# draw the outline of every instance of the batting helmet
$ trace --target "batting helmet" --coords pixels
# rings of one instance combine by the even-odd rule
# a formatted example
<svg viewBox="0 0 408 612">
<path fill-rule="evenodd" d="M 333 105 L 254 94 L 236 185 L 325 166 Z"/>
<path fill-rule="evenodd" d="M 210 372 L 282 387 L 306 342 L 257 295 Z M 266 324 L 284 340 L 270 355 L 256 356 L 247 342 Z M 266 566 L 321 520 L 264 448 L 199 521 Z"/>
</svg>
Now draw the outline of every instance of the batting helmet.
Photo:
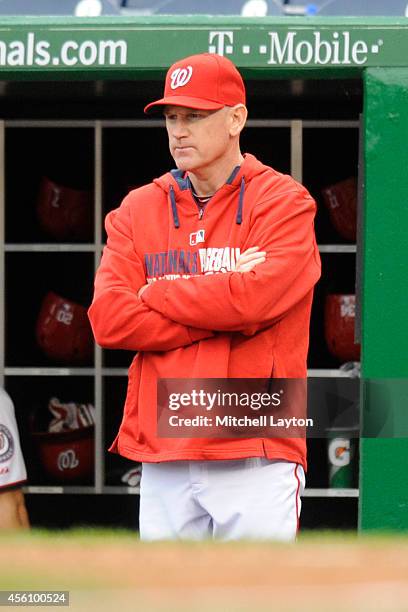
<svg viewBox="0 0 408 612">
<path fill-rule="evenodd" d="M 92 332 L 88 318 L 86 308 L 81 305 L 57 295 L 53 292 L 49 292 L 43 300 L 37 321 L 36 334 L 38 344 L 48 357 L 59 362 L 78 364 L 87 363 L 90 359 L 92 354 L 93 342 Z"/>
<path fill-rule="evenodd" d="M 357 209 L 357 179 L 353 177 L 323 189 L 322 193 L 324 201 L 329 211 L 330 217 L 332 224 L 341 237 L 348 241 L 356 241 Z"/>
<path fill-rule="evenodd" d="M 92 240 L 92 221 L 93 195 L 91 191 L 80 190 L 61 185 L 43 176 L 40 186 L 37 199 L 37 214 L 40 226 L 44 232 L 58 240 L 78 241 L 85 240 Z"/>
<path fill-rule="evenodd" d="M 94 426 L 92 426 L 70 431 L 65 431 L 56 433 L 44 432 L 33 432 L 32 436 L 37 448 L 38 453 L 41 464 L 45 472 L 50 479 L 55 482 L 63 482 L 70 483 L 87 482 L 92 479 L 94 468 Z"/>
<path fill-rule="evenodd" d="M 360 358 L 360 344 L 355 343 L 354 339 L 355 335 L 355 295 L 331 294 L 326 296 L 324 317 L 325 335 L 326 341 L 330 352 L 342 362 L 351 361 L 358 361 Z"/>
</svg>

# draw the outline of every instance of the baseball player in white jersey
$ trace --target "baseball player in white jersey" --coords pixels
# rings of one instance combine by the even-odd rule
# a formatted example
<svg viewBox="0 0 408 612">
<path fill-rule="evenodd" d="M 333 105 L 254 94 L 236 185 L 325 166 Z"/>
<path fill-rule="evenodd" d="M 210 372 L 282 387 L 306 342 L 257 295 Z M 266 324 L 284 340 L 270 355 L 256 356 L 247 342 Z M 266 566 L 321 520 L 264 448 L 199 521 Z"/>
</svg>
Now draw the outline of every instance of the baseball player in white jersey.
<svg viewBox="0 0 408 612">
<path fill-rule="evenodd" d="M 21 486 L 28 480 L 23 455 L 21 449 L 13 402 L 4 389 L 0 388 L 0 528 L 4 529 L 25 528 L 29 527 L 29 521 Z"/>
</svg>

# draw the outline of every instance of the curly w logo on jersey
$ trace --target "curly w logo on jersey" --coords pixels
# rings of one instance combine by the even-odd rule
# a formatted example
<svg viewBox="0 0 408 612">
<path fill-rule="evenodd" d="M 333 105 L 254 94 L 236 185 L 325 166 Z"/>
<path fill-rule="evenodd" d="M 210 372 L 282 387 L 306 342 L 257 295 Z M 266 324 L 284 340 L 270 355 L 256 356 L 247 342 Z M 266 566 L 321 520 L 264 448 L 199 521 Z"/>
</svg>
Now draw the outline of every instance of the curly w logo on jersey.
<svg viewBox="0 0 408 612">
<path fill-rule="evenodd" d="M 173 90 L 186 85 L 190 80 L 192 76 L 193 72 L 192 66 L 190 65 L 185 68 L 178 68 L 173 71 L 170 76 L 171 83 L 170 86 Z"/>
</svg>

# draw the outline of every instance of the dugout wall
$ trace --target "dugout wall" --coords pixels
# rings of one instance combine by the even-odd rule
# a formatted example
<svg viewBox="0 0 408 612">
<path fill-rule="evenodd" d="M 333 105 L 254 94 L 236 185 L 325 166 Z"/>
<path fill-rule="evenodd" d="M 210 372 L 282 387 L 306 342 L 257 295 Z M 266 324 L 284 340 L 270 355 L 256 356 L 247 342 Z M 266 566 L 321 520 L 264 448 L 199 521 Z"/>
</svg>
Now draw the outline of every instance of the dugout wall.
<svg viewBox="0 0 408 612">
<path fill-rule="evenodd" d="M 408 183 L 406 178 L 408 123 L 408 23 L 403 19 L 353 19 L 157 17 L 153 18 L 45 19 L 2 19 L 0 23 L 0 262 L 4 287 L 0 310 L 0 375 L 15 403 L 29 469 L 29 493 L 41 502 L 42 494 L 104 495 L 137 493 L 137 469 L 124 483 L 121 476 L 135 466 L 105 453 L 120 420 L 130 354 L 95 349 L 81 361 L 54 359 L 40 349 L 35 331 L 42 300 L 51 291 L 83 305 L 89 304 L 93 276 L 104 244 L 103 217 L 129 189 L 163 173 L 171 164 L 161 119 L 146 119 L 141 111 L 145 103 L 160 95 L 164 73 L 169 64 L 182 56 L 204 51 L 217 52 L 232 58 L 244 75 L 248 89 L 250 118 L 243 139 L 243 149 L 256 153 L 263 161 L 305 183 L 318 202 L 316 229 L 323 265 L 323 278 L 317 289 L 312 318 L 309 376 L 334 379 L 342 376 L 341 360 L 328 350 L 324 326 L 324 302 L 326 293 L 357 294 L 362 372 L 360 392 L 365 437 L 360 442 L 360 473 L 340 487 L 330 487 L 326 440 L 310 440 L 309 451 L 310 470 L 303 512 L 304 526 L 334 526 L 320 519 L 332 512 L 336 525 L 354 526 L 358 520 L 360 529 L 407 528 L 408 480 L 402 467 L 408 449 L 406 419 L 408 326 L 406 322 L 408 264 L 406 254 Z M 41 427 L 49 399 L 57 395 L 61 400 L 94 404 L 96 412 L 91 468 L 69 480 L 69 456 L 64 455 L 65 475 L 59 480 L 45 471 L 33 433 Z M 46 179 L 92 196 L 90 228 L 86 235 L 65 236 L 48 230 L 38 217 L 39 188 Z M 323 197 L 323 188 L 352 177 L 359 179 L 360 195 L 358 240 L 345 239 L 335 230 Z"/>
</svg>

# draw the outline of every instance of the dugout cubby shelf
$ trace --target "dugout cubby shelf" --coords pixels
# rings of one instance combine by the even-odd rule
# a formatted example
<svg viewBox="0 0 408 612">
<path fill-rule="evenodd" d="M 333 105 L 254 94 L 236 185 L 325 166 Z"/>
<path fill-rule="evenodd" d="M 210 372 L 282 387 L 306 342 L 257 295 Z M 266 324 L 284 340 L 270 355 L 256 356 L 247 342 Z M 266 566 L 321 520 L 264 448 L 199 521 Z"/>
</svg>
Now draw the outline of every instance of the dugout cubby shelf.
<svg viewBox="0 0 408 612">
<path fill-rule="evenodd" d="M 54 363 L 43 355 L 36 346 L 33 331 L 41 297 L 48 288 L 68 294 L 85 305 L 90 303 L 94 276 L 106 239 L 103 224 L 105 214 L 117 205 L 128 190 L 142 184 L 161 174 L 171 166 L 163 120 L 159 119 L 89 118 L 89 110 L 85 119 L 67 117 L 29 119 L 14 117 L 0 121 L 0 183 L 3 187 L 0 204 L 0 271 L 4 284 L 0 306 L 0 378 L 16 404 L 16 412 L 26 450 L 26 461 L 30 466 L 36 458 L 27 436 L 27 415 L 30 402 L 44 402 L 60 383 L 64 401 L 91 401 L 96 408 L 94 471 L 92 482 L 76 485 L 48 482 L 38 470 L 29 472 L 30 479 L 25 492 L 35 495 L 135 495 L 140 489 L 121 485 L 120 474 L 131 467 L 133 463 L 106 452 L 120 424 L 126 388 L 127 372 L 132 356 L 130 352 L 103 350 L 96 346 L 89 362 L 82 365 Z M 323 278 L 317 289 L 313 312 L 308 375 L 316 377 L 337 377 L 345 375 L 339 369 L 340 363 L 329 355 L 323 339 L 322 310 L 324 291 L 334 285 L 350 292 L 354 290 L 357 245 L 341 240 L 329 225 L 320 192 L 323 186 L 357 172 L 359 122 L 357 113 L 354 118 L 314 119 L 311 111 L 306 119 L 259 116 L 249 119 L 243 138 L 243 150 L 252 152 L 265 162 L 305 183 L 318 202 L 317 237 L 323 264 Z M 39 228 L 34 211 L 39 182 L 47 167 L 56 179 L 93 190 L 92 239 L 73 241 L 51 239 Z M 317 465 L 311 465 L 310 487 L 305 490 L 305 498 L 356 498 L 359 489 L 331 489 L 324 485 L 326 476 L 319 472 L 326 461 L 322 444 Z M 21 163 L 27 170 L 25 178 L 21 179 Z"/>
<path fill-rule="evenodd" d="M 67 494 L 84 494 L 93 495 L 95 492 L 94 487 L 84 486 L 25 486 L 24 491 L 31 494 L 58 494 L 62 495 Z M 334 489 L 322 488 L 306 488 L 302 497 L 311 498 L 359 498 L 359 490 L 355 488 L 338 488 Z M 104 486 L 102 490 L 102 494 L 115 495 L 139 495 L 140 491 L 139 487 L 111 486 Z"/>
</svg>

